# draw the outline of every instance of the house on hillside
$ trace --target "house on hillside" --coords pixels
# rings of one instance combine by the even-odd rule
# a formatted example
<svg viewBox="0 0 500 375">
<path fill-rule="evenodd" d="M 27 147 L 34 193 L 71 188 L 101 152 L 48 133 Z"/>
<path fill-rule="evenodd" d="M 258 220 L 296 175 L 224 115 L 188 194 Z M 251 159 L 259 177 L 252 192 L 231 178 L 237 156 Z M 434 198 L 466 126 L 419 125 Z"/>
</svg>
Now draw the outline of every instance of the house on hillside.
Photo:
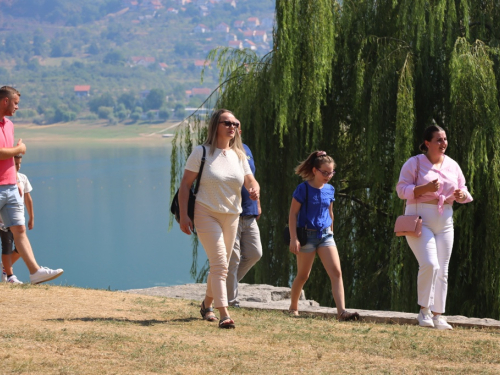
<svg viewBox="0 0 500 375">
<path fill-rule="evenodd" d="M 193 31 L 195 34 L 199 34 L 209 32 L 209 30 L 206 25 L 202 24 L 198 24 L 193 30 Z"/>
<path fill-rule="evenodd" d="M 200 71 L 201 72 L 206 65 L 206 67 L 210 66 L 210 63 L 205 61 L 206 60 L 195 60 L 194 63 L 196 71 Z"/>
<path fill-rule="evenodd" d="M 255 30 L 253 38 L 254 41 L 258 43 L 261 42 L 267 42 L 268 37 L 267 36 L 267 32 L 264 30 Z"/>
<path fill-rule="evenodd" d="M 243 43 L 243 47 L 246 48 L 250 49 L 254 51 L 257 50 L 257 45 L 253 42 L 247 39 L 245 39 Z"/>
<path fill-rule="evenodd" d="M 243 27 L 245 23 L 241 20 L 236 20 L 238 21 L 234 21 L 233 26 L 234 28 L 239 29 Z"/>
<path fill-rule="evenodd" d="M 248 29 L 243 32 L 243 37 L 247 39 L 251 39 L 253 38 L 255 34 L 255 30 L 250 30 Z"/>
<path fill-rule="evenodd" d="M 75 96 L 80 97 L 86 97 L 90 96 L 90 85 L 76 85 L 75 84 L 74 89 Z"/>
<path fill-rule="evenodd" d="M 220 24 L 215 27 L 214 31 L 220 33 L 229 33 L 230 27 L 226 23 L 222 22 Z"/>
<path fill-rule="evenodd" d="M 159 10 L 164 7 L 163 6 L 160 0 L 142 0 L 140 7 L 143 9 L 151 10 L 155 11 Z"/>
<path fill-rule="evenodd" d="M 179 10 L 171 7 L 167 9 L 167 14 L 178 14 L 179 12 Z"/>
<path fill-rule="evenodd" d="M 155 58 L 150 56 L 132 56 L 130 59 L 132 67 L 133 66 L 142 66 L 147 67 L 156 62 Z"/>
<path fill-rule="evenodd" d="M 199 6 L 200 15 L 201 17 L 205 17 L 209 15 L 210 15 L 210 11 L 207 6 L 203 5 L 201 6 Z"/>
<path fill-rule="evenodd" d="M 259 26 L 260 24 L 260 22 L 258 18 L 256 17 L 249 17 L 246 22 L 247 26 L 251 28 L 255 28 Z"/>
<path fill-rule="evenodd" d="M 228 44 L 229 47 L 242 50 L 243 49 L 243 45 L 242 41 L 234 40 L 236 41 L 229 41 Z"/>
<path fill-rule="evenodd" d="M 237 35 L 232 33 L 228 33 L 225 37 L 225 40 L 228 41 L 234 41 L 238 40 Z"/>
<path fill-rule="evenodd" d="M 165 71 L 168 67 L 168 65 L 167 64 L 162 62 L 163 63 L 160 63 L 158 64 L 160 69 L 163 71 Z"/>
<path fill-rule="evenodd" d="M 236 8 L 236 0 L 223 0 L 225 4 L 228 4 L 234 8 Z"/>
<path fill-rule="evenodd" d="M 191 96 L 200 96 L 205 98 L 209 96 L 212 92 L 213 90 L 209 88 L 193 88 L 191 91 Z"/>
</svg>

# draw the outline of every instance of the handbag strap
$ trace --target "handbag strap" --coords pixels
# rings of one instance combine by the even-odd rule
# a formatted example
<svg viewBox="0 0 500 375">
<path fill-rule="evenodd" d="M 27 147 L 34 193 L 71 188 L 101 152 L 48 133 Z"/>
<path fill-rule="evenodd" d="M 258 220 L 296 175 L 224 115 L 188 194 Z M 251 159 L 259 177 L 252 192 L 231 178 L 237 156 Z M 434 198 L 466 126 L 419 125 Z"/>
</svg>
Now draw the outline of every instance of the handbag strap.
<svg viewBox="0 0 500 375">
<path fill-rule="evenodd" d="M 305 206 L 305 216 L 307 219 L 308 203 L 308 182 L 306 181 L 304 182 L 306 189 Z M 306 223 L 304 228 L 307 229 L 307 225 Z"/>
<path fill-rule="evenodd" d="M 204 166 L 206 159 L 206 150 L 204 145 L 202 145 L 203 151 L 203 155 L 201 161 L 200 167 L 198 175 L 196 182 L 196 185 L 194 191 L 194 195 L 196 195 L 198 191 L 202 174 Z"/>
<path fill-rule="evenodd" d="M 415 173 L 414 183 L 415 187 L 417 186 L 417 182 L 420 168 L 420 161 L 418 155 L 417 155 L 413 157 L 415 157 L 417 162 L 416 175 Z M 403 215 L 405 214 L 407 201 L 406 199 L 404 204 L 403 211 Z M 418 213 L 418 205 L 417 207 L 417 215 Z"/>
</svg>

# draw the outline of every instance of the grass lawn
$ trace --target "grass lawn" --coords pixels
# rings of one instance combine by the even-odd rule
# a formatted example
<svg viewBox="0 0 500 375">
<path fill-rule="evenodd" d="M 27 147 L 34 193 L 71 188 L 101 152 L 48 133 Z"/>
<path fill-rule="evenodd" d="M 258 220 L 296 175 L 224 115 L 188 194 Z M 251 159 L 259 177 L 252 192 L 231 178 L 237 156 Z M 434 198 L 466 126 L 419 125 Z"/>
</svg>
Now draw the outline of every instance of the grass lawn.
<svg viewBox="0 0 500 375">
<path fill-rule="evenodd" d="M 373 324 L 358 322 L 339 322 L 330 319 L 307 317 L 293 318 L 279 312 L 238 309 L 230 310 L 238 328 L 234 330 L 220 330 L 217 325 L 200 319 L 198 301 L 179 300 L 108 291 L 46 285 L 33 286 L 28 284 L 17 286 L 2 283 L 0 287 L 0 312 L 2 319 L 0 330 L 0 373 L 39 374 L 258 374 L 443 374 L 500 374 L 500 329 L 456 329 L 452 331 L 439 331 L 416 326 Z"/>
</svg>

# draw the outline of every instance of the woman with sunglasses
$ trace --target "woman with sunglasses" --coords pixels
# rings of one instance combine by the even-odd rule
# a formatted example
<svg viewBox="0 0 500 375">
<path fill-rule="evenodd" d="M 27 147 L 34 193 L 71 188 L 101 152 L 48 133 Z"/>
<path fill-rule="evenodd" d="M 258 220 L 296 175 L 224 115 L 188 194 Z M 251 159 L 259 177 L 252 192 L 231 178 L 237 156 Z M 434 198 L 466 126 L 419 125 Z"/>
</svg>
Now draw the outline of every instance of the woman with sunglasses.
<svg viewBox="0 0 500 375">
<path fill-rule="evenodd" d="M 297 258 L 297 275 L 292 285 L 291 296 L 290 314 L 298 317 L 298 302 L 302 289 L 310 274 L 316 253 L 322 261 L 324 267 L 330 278 L 333 297 L 337 308 L 337 317 L 339 321 L 359 320 L 358 312 L 350 313 L 345 310 L 344 290 L 339 256 L 333 236 L 333 205 L 335 188 L 327 182 L 335 175 L 335 161 L 323 151 L 315 151 L 304 161 L 296 167 L 295 172 L 305 180 L 294 191 L 289 214 L 290 242 L 289 249 Z M 308 234 L 307 243 L 301 247 L 296 231 L 296 227 L 305 228 Z"/>
<path fill-rule="evenodd" d="M 228 264 L 238 228 L 239 216 L 242 211 L 241 204 L 241 190 L 243 185 L 248 190 L 251 200 L 258 200 L 260 193 L 260 188 L 251 171 L 242 143 L 239 131 L 240 124 L 232 113 L 224 108 L 213 113 L 208 125 L 208 135 L 204 144 L 196 147 L 187 160 L 184 173 L 179 190 L 180 220 L 180 229 L 190 236 L 195 224 L 198 237 L 208 257 L 210 271 L 207 280 L 206 296 L 201 305 L 200 313 L 204 319 L 210 322 L 217 321 L 212 304 L 218 309 L 221 317 L 219 321 L 219 328 L 235 328 L 234 321 L 229 317 L 226 284 Z M 203 154 L 203 146 L 207 149 L 205 162 L 196 199 L 193 224 L 187 213 L 189 191 L 198 174 Z"/>
</svg>

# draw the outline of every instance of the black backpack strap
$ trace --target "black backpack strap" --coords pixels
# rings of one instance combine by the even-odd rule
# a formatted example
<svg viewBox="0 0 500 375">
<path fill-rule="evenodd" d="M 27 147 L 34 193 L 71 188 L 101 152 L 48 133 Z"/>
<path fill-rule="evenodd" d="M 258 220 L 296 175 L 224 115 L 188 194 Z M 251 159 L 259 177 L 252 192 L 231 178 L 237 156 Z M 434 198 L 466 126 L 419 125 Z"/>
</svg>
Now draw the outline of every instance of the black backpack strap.
<svg viewBox="0 0 500 375">
<path fill-rule="evenodd" d="M 305 215 L 307 219 L 308 203 L 308 184 L 306 180 L 304 183 L 306 187 L 306 192 L 305 209 Z M 307 223 L 305 226 L 306 230 L 307 228 Z"/>
<path fill-rule="evenodd" d="M 194 195 L 196 195 L 198 191 L 202 174 L 204 166 L 206 159 L 206 150 L 204 145 L 202 145 L 203 151 L 203 155 L 201 161 L 199 172 L 197 177 L 196 184 L 194 191 Z"/>
</svg>

